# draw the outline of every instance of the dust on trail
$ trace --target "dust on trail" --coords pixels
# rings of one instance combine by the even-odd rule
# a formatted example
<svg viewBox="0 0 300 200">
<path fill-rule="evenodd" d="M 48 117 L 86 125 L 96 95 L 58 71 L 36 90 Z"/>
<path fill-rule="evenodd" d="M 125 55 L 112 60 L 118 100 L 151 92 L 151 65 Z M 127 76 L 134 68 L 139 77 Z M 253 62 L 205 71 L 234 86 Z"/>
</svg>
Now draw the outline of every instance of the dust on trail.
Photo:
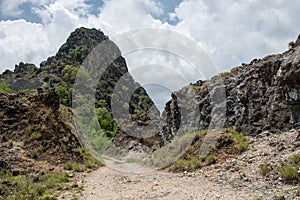
<svg viewBox="0 0 300 200">
<path fill-rule="evenodd" d="M 154 171 L 141 174 L 118 171 L 114 169 L 106 167 L 102 167 L 97 170 L 87 175 L 83 180 L 84 190 L 81 195 L 80 200 L 125 200 L 155 199 L 159 200 L 163 199 L 168 200 L 184 200 L 189 199 L 202 200 L 223 199 L 227 200 L 240 199 L 242 200 L 247 199 L 255 199 L 256 197 L 251 190 L 245 188 L 242 190 L 234 188 L 230 185 L 218 184 L 209 180 L 199 173 L 193 174 L 180 174 L 168 173 L 160 171 Z"/>
</svg>

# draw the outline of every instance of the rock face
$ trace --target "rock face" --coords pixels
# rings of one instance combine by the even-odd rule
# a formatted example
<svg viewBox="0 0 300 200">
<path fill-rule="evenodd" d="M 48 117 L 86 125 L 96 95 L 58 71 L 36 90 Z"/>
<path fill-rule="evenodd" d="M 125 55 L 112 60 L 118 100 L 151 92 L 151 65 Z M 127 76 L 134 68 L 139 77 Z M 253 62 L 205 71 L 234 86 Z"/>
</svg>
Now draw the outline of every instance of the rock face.
<svg viewBox="0 0 300 200">
<path fill-rule="evenodd" d="M 255 59 L 249 64 L 234 68 L 229 72 L 223 73 L 206 82 L 201 81 L 186 87 L 179 91 L 172 93 L 172 100 L 166 104 L 164 114 L 165 124 L 162 133 L 167 140 L 177 134 L 179 125 L 180 119 L 198 120 L 196 125 L 189 125 L 187 120 L 180 125 L 198 129 L 206 129 L 212 126 L 213 110 L 224 102 L 224 115 L 221 111 L 218 120 L 225 127 L 230 127 L 249 135 L 255 135 L 267 130 L 276 132 L 288 130 L 298 125 L 300 121 L 300 37 L 293 48 L 282 54 L 268 56 L 262 59 Z M 212 102 L 212 91 L 221 87 L 226 94 L 222 102 Z M 194 95 L 194 103 L 185 101 Z"/>
<path fill-rule="evenodd" d="M 69 107 L 72 107 L 72 94 L 76 76 L 79 69 L 84 62 L 89 63 L 86 59 L 91 52 L 95 50 L 98 45 L 103 43 L 109 41 L 107 36 L 99 30 L 93 29 L 79 28 L 71 33 L 65 44 L 62 45 L 56 55 L 48 58 L 47 60 L 41 63 L 39 68 L 31 64 L 27 64 L 21 63 L 15 66 L 15 71 L 6 70 L 0 77 L 0 84 L 3 80 L 14 91 L 20 91 L 28 89 L 35 89 L 39 88 L 48 89 L 55 89 L 59 95 L 62 104 Z M 91 85 L 96 84 L 96 92 L 92 100 L 95 100 L 95 107 L 107 110 L 108 114 L 112 115 L 111 101 L 114 90 L 119 80 L 127 74 L 126 79 L 126 83 L 132 86 L 132 88 L 125 87 L 121 88 L 123 92 L 129 89 L 128 92 L 132 92 L 129 101 L 119 107 L 126 107 L 128 115 L 124 117 L 128 119 L 134 124 L 138 124 L 141 129 L 148 124 L 150 119 L 149 108 L 153 107 L 158 116 L 158 112 L 144 88 L 134 81 L 128 72 L 125 59 L 121 55 L 121 53 L 117 47 L 114 53 L 120 56 L 107 66 L 99 79 L 97 83 L 85 82 L 81 87 L 87 91 L 91 89 Z M 139 141 L 143 139 L 129 136 L 123 130 L 132 128 L 128 126 L 126 127 L 117 127 L 116 136 L 113 141 L 116 145 L 126 148 L 131 140 Z M 110 46 L 103 46 L 99 53 L 103 53 L 98 60 L 91 60 L 94 64 L 92 73 L 98 73 L 97 69 L 106 63 L 105 54 L 111 51 Z M 152 147 L 154 140 L 151 139 L 146 142 L 148 146 Z M 122 91 L 114 95 L 118 98 L 122 97 Z M 156 138 L 158 133 L 155 133 L 153 137 Z M 134 88 L 134 92 L 129 90 Z"/>
<path fill-rule="evenodd" d="M 73 125 L 67 121 L 71 117 L 66 108 L 60 107 L 59 95 L 53 90 L 49 91 L 44 91 L 34 94 L 17 93 L 5 94 L 3 92 L 0 96 L 0 145 L 1 153 L 0 158 L 1 168 L 8 168 L 16 174 L 21 173 L 27 173 L 31 171 L 39 170 L 39 168 L 59 166 L 64 164 L 68 161 L 82 162 L 82 158 L 77 148 L 81 146 L 79 138 L 77 138 L 78 133 L 74 132 Z"/>
<path fill-rule="evenodd" d="M 117 48 L 116 52 L 119 56 L 105 69 L 96 86 L 95 101 L 95 108 L 102 108 L 112 115 L 112 97 L 119 99 L 127 92 L 131 94 L 130 99 L 118 107 L 126 110 L 127 114 L 124 119 L 133 123 L 118 124 L 113 141 L 115 145 L 125 149 L 134 149 L 144 143 L 142 148 L 151 151 L 157 149 L 167 141 L 171 140 L 176 134 L 180 134 L 186 131 L 230 127 L 249 135 L 256 135 L 266 130 L 273 131 L 284 131 L 300 124 L 300 79 L 300 37 L 289 51 L 282 54 L 268 56 L 262 59 L 255 59 L 249 64 L 234 68 L 230 72 L 221 74 L 207 81 L 198 81 L 172 94 L 172 99 L 167 103 L 161 120 L 153 103 L 145 90 L 129 75 L 125 60 Z M 70 36 L 55 55 L 42 62 L 39 69 L 31 64 L 19 63 L 13 71 L 6 70 L 0 77 L 0 82 L 5 81 L 12 90 L 20 91 L 26 89 L 55 89 L 58 94 L 62 104 L 71 107 L 72 103 L 72 92 L 77 73 L 81 65 L 86 62 L 87 56 L 100 44 L 108 40 L 104 33 L 95 29 L 77 28 Z M 123 77 L 130 87 L 122 87 L 119 92 L 115 92 L 118 83 Z M 10 131 L 14 128 L 9 118 L 3 121 L 3 127 Z M 157 129 L 148 128 L 151 122 L 161 127 L 161 131 L 152 131 Z M 145 135 L 128 135 L 127 131 L 131 131 L 134 127 L 138 127 L 137 134 Z M 89 91 L 89 81 L 83 87 Z M 22 99 L 19 93 L 16 98 Z M 103 57 L 100 61 L 107 62 Z M 8 95 L 4 98 L 14 98 Z M 21 106 L 17 107 L 22 110 Z"/>
</svg>

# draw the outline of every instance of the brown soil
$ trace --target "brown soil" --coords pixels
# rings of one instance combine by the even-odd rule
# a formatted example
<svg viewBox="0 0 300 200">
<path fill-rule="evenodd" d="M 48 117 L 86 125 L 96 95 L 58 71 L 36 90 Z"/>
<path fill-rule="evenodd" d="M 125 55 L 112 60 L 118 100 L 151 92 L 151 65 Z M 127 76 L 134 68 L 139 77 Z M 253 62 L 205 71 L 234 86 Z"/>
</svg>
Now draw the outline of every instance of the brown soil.
<svg viewBox="0 0 300 200">
<path fill-rule="evenodd" d="M 163 171 L 155 171 L 140 174 L 118 171 L 107 167 L 103 167 L 87 175 L 82 181 L 84 189 L 79 198 L 81 200 L 89 199 L 93 200 L 132 199 L 166 199 L 164 200 L 183 199 L 207 200 L 216 199 L 228 200 L 237 199 L 254 199 L 273 200 L 283 196 L 287 199 L 300 199 L 299 194 L 299 185 L 295 184 L 294 185 L 286 184 L 279 176 L 262 176 L 259 171 L 259 165 L 263 163 L 270 163 L 279 165 L 283 162 L 287 162 L 289 156 L 300 153 L 299 145 L 296 140 L 297 135 L 295 131 L 292 131 L 279 134 L 261 135 L 254 137 L 249 137 L 250 143 L 248 150 L 239 155 L 236 155 L 210 166 L 201 169 L 195 172 L 171 173 Z M 130 166 L 135 169 L 134 165 Z M 284 148 L 280 147 L 284 144 Z"/>
</svg>

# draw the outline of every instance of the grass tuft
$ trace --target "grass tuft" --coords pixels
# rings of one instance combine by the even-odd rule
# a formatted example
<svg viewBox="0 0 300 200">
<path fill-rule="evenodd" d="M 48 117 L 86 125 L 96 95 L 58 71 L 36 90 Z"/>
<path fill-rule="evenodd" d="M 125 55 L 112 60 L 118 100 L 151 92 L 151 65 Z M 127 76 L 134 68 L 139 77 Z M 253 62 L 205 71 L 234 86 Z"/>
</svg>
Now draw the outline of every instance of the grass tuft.
<svg viewBox="0 0 300 200">
<path fill-rule="evenodd" d="M 33 180 L 25 175 L 21 175 L 13 176 L 11 172 L 7 171 L 1 171 L 0 173 L 1 181 L 0 185 L 1 191 L 1 198 L 9 200 L 53 200 L 58 198 L 59 192 L 64 189 L 66 184 L 70 181 L 66 173 L 62 172 L 48 172 L 44 174 L 39 176 L 37 180 Z"/>
<path fill-rule="evenodd" d="M 232 138 L 235 143 L 234 145 L 238 150 L 243 151 L 247 150 L 247 149 L 249 145 L 249 143 L 247 137 L 241 133 L 240 133 L 235 130 L 230 129 L 226 129 L 225 135 L 231 138 Z"/>
</svg>

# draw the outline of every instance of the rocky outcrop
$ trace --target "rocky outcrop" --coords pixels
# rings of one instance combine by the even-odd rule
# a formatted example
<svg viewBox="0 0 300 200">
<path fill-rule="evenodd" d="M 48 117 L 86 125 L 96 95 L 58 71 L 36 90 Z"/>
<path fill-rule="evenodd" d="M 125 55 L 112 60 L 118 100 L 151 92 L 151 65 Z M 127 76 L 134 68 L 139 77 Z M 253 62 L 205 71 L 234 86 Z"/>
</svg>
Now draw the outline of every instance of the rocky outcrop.
<svg viewBox="0 0 300 200">
<path fill-rule="evenodd" d="M 172 140 L 174 136 L 184 132 L 205 129 L 216 129 L 226 127 L 235 129 L 249 135 L 256 135 L 266 130 L 274 132 L 287 130 L 300 125 L 300 88 L 299 83 L 300 71 L 300 37 L 293 47 L 288 51 L 282 54 L 268 56 L 262 59 L 255 59 L 250 63 L 234 68 L 229 72 L 220 74 L 207 81 L 199 81 L 171 94 L 171 100 L 167 103 L 161 120 L 157 109 L 145 90 L 132 78 L 128 72 L 125 59 L 121 56 L 121 52 L 117 48 L 111 53 L 119 56 L 114 61 L 105 66 L 106 60 L 104 55 L 93 65 L 92 72 L 97 73 L 97 68 L 102 65 L 106 68 L 96 84 L 95 103 L 95 108 L 105 108 L 112 116 L 112 98 L 117 101 L 126 95 L 130 94 L 130 99 L 119 106 L 115 114 L 125 113 L 118 125 L 115 137 L 111 142 L 122 149 L 134 149 L 142 144 L 146 145 L 141 148 L 151 151 L 158 149 L 167 141 Z M 59 94 L 62 104 L 72 107 L 72 92 L 77 72 L 82 64 L 96 61 L 86 59 L 98 45 L 109 40 L 101 31 L 95 29 L 77 28 L 70 36 L 55 55 L 42 62 L 39 69 L 33 65 L 21 63 L 15 67 L 14 71 L 5 71 L 0 77 L 0 81 L 4 80 L 12 90 L 54 88 Z M 3 128 L 13 128 L 9 118 L 3 120 Z M 117 45 L 110 42 L 111 46 L 104 47 L 99 52 L 110 52 L 110 48 Z M 87 91 L 91 89 L 91 82 L 82 84 L 83 89 Z M 125 81 L 126 85 L 118 85 L 120 80 Z M 135 128 L 136 134 L 129 135 Z M 158 126 L 161 131 L 156 132 Z M 7 98 L 13 98 L 7 94 Z M 22 105 L 18 109 L 22 111 Z M 33 133 L 34 129 L 28 132 Z M 17 98 L 21 98 L 18 93 Z"/>
<path fill-rule="evenodd" d="M 1 152 L 0 159 L 0 170 L 4 168 L 8 169 L 17 174 L 22 173 L 22 174 L 41 169 L 50 168 L 57 166 L 62 166 L 68 161 L 82 162 L 82 156 L 77 148 L 81 146 L 80 141 L 72 123 L 67 122 L 66 116 L 70 117 L 71 114 L 66 107 L 60 107 L 59 95 L 53 90 L 50 91 L 41 91 L 35 94 L 15 93 L 5 93 L 0 94 L 0 148 Z"/>
<path fill-rule="evenodd" d="M 20 91 L 28 89 L 35 89 L 39 88 L 46 89 L 55 89 L 59 95 L 62 104 L 72 108 L 72 94 L 77 73 L 82 64 L 92 62 L 93 64 L 89 72 L 92 76 L 99 73 L 99 68 L 103 69 L 101 76 L 94 83 L 88 81 L 81 84 L 83 92 L 90 91 L 92 87 L 96 87 L 96 91 L 95 95 L 91 97 L 91 101 L 95 101 L 95 108 L 105 108 L 112 115 L 112 107 L 111 103 L 113 94 L 118 102 L 125 92 L 131 94 L 130 99 L 119 107 L 127 109 L 122 111 L 128 115 L 122 117 L 129 121 L 125 126 L 119 127 L 114 140 L 113 141 L 116 145 L 126 149 L 132 140 L 139 141 L 143 138 L 131 137 L 125 131 L 130 129 L 132 124 L 136 125 L 142 129 L 147 126 L 150 120 L 150 114 L 149 109 L 153 107 L 158 117 L 159 113 L 144 88 L 134 81 L 128 72 L 125 59 L 121 55 L 120 51 L 113 42 L 109 41 L 108 37 L 100 30 L 83 28 L 79 28 L 74 31 L 60 48 L 55 56 L 50 57 L 45 61 L 41 63 L 39 68 L 31 64 L 27 64 L 21 63 L 15 66 L 15 71 L 6 70 L 0 77 L 0 84 L 2 79 L 14 91 Z M 124 76 L 126 84 L 118 92 L 114 91 L 117 84 Z M 118 57 L 106 66 L 107 61 L 106 56 L 110 56 L 111 52 Z M 87 58 L 93 51 L 99 60 L 93 58 L 89 61 Z M 154 142 L 154 138 L 146 142 L 148 146 L 152 146 Z M 106 42 L 110 45 L 103 45 L 97 52 L 97 47 Z M 158 133 L 154 133 L 155 139 Z"/>
<path fill-rule="evenodd" d="M 165 139 L 172 138 L 179 131 L 178 127 L 179 119 L 189 119 L 190 121 L 199 120 L 196 125 L 189 125 L 188 122 L 181 122 L 181 127 L 191 127 L 199 130 L 216 127 L 211 125 L 213 118 L 220 122 L 223 127 L 234 128 L 248 135 L 255 135 L 267 130 L 273 132 L 278 132 L 288 130 L 299 125 L 300 118 L 300 39 L 299 37 L 293 48 L 282 54 L 268 56 L 261 59 L 255 59 L 249 64 L 244 64 L 231 70 L 232 71 L 220 74 L 207 81 L 199 81 L 172 94 L 172 100 L 166 104 L 164 114 L 166 123 L 162 132 Z M 219 98 L 222 102 L 212 102 L 213 97 L 212 91 L 220 88 L 226 93 L 223 99 Z M 220 109 L 223 102 L 224 103 L 224 114 L 220 113 L 217 118 L 213 113 L 215 108 Z M 193 94 L 195 103 L 187 102 Z M 185 110 L 185 114 L 181 113 Z"/>
</svg>

